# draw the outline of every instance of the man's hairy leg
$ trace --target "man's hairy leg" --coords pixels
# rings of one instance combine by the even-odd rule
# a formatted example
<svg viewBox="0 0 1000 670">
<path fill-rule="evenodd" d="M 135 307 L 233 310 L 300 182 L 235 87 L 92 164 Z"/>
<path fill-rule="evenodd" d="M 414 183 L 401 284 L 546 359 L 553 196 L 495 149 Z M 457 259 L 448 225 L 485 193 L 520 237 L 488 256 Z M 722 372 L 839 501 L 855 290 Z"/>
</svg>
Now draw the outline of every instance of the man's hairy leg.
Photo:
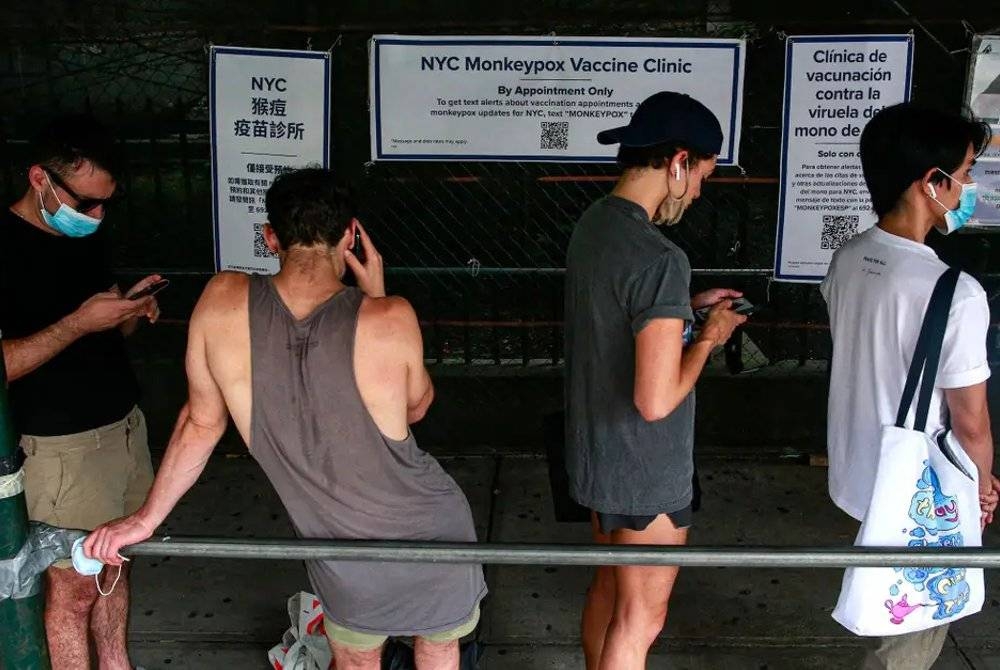
<svg viewBox="0 0 1000 670">
<path fill-rule="evenodd" d="M 379 670 L 381 665 L 382 647 L 368 650 L 360 650 L 331 642 L 336 670 Z"/>
<path fill-rule="evenodd" d="M 50 656 L 53 670 L 90 670 L 89 625 L 92 611 L 98 595 L 94 578 L 81 575 L 71 568 L 51 568 L 46 571 L 46 600 L 45 623 Z"/>
<path fill-rule="evenodd" d="M 423 638 L 417 637 L 414 643 L 414 657 L 417 670 L 459 670 L 459 644 L 458 640 L 440 643 L 432 642 Z"/>
</svg>

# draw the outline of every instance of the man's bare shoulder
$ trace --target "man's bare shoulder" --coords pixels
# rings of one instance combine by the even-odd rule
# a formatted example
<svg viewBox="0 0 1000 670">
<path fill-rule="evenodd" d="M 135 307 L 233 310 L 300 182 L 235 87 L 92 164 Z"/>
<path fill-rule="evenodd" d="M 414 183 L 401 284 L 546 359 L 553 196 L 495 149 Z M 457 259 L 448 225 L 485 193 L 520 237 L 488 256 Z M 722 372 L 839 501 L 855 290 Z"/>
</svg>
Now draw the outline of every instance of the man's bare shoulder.
<svg viewBox="0 0 1000 670">
<path fill-rule="evenodd" d="M 397 296 L 389 296 L 380 298 L 365 297 L 362 303 L 359 315 L 360 326 L 364 328 L 366 332 L 374 337 L 392 339 L 396 341 L 411 339 L 415 336 L 419 336 L 419 327 L 415 311 L 410 303 L 404 298 Z"/>
<path fill-rule="evenodd" d="M 192 321 L 211 322 L 221 317 L 246 311 L 250 277 L 246 274 L 238 272 L 223 272 L 214 276 L 205 287 L 193 314 Z"/>
</svg>

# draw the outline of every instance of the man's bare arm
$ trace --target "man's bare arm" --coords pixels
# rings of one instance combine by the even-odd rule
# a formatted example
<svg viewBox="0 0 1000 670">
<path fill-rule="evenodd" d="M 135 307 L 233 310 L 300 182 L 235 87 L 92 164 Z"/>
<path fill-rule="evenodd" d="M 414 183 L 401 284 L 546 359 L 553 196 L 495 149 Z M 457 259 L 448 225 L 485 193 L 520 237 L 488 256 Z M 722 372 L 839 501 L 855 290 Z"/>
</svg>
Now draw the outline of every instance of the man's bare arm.
<svg viewBox="0 0 1000 670">
<path fill-rule="evenodd" d="M 81 332 L 72 326 L 66 318 L 28 337 L 2 340 L 2 351 L 7 372 L 7 381 L 14 381 L 33 372 L 53 358 L 82 336 Z"/>
<path fill-rule="evenodd" d="M 714 308 L 698 339 L 685 349 L 683 345 L 684 320 L 669 318 L 652 319 L 636 336 L 636 354 L 633 398 L 636 409 L 646 421 L 658 421 L 671 414 L 692 391 L 713 350 L 727 341 L 734 329 L 747 319 L 729 311 L 730 301 L 725 302 Z"/>
<path fill-rule="evenodd" d="M 994 452 L 987 397 L 986 382 L 969 387 L 945 390 L 946 400 L 951 417 L 952 432 L 976 466 L 978 471 L 981 491 L 991 490 Z"/>
<path fill-rule="evenodd" d="M 183 494 L 197 481 L 218 441 L 222 436 L 228 423 L 228 413 L 223 395 L 213 376 L 208 363 L 207 346 L 207 333 L 211 321 L 216 318 L 220 299 L 224 299 L 223 292 L 218 290 L 220 281 L 215 280 L 207 288 L 191 318 L 186 363 L 189 392 L 188 401 L 179 417 L 151 492 L 137 515 L 145 523 L 155 528 L 163 521 Z"/>
<path fill-rule="evenodd" d="M 435 395 L 434 387 L 429 374 L 425 368 L 415 373 L 411 372 L 410 389 L 423 387 L 424 391 L 416 401 L 411 400 L 411 404 L 408 405 L 407 418 L 408 424 L 412 425 L 422 420 L 433 402 Z M 413 399 L 418 391 L 409 397 Z M 411 377 L 416 376 L 415 382 Z"/>
<path fill-rule="evenodd" d="M 416 313 L 408 302 L 400 298 L 394 298 L 398 305 L 395 309 L 402 327 L 400 328 L 402 350 L 406 356 L 407 374 L 407 423 L 412 425 L 423 419 L 434 399 L 434 389 L 432 381 L 424 363 L 424 355 L 422 337 Z"/>
<path fill-rule="evenodd" d="M 993 521 L 993 517 L 998 501 L 998 479 L 992 475 L 994 456 L 994 449 L 989 415 L 986 382 L 969 387 L 945 390 L 945 396 L 951 418 L 953 434 L 974 463 L 978 473 L 981 514 L 981 525 L 984 527 Z"/>
<path fill-rule="evenodd" d="M 77 340 L 86 335 L 118 327 L 124 322 L 149 310 L 152 299 L 134 301 L 124 300 L 114 291 L 96 294 L 85 302 L 74 312 L 48 327 L 34 334 L 21 338 L 2 340 L 2 348 L 8 379 L 12 381 L 28 375 L 52 359 Z"/>
<path fill-rule="evenodd" d="M 90 535 L 85 543 L 86 554 L 113 565 L 121 563 L 118 553 L 120 548 L 147 539 L 164 520 L 179 500 L 197 480 L 208 461 L 209 456 L 226 429 L 228 416 L 225 400 L 208 366 L 206 330 L 216 311 L 215 302 L 218 292 L 213 290 L 214 279 L 207 288 L 192 316 L 190 324 L 186 366 L 189 388 L 188 402 L 182 409 L 151 490 L 144 504 L 134 515 L 103 526 Z"/>
</svg>

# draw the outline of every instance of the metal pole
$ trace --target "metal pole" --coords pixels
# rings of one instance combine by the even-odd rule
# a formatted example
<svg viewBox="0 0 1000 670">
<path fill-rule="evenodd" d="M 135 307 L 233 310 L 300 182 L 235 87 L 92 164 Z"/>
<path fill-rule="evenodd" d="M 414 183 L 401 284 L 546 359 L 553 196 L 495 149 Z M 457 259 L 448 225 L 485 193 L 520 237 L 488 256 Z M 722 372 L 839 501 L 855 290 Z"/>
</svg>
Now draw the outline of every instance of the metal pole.
<svg viewBox="0 0 1000 670">
<path fill-rule="evenodd" d="M 565 274 L 565 267 L 479 267 L 474 270 L 467 266 L 443 266 L 441 267 L 385 267 L 386 275 L 467 275 L 471 276 L 512 275 L 546 275 L 560 276 Z M 116 274 L 131 276 L 142 276 L 153 274 L 164 276 L 197 277 L 209 277 L 214 275 L 215 271 L 201 270 L 188 270 L 172 268 L 133 268 L 117 268 Z M 720 276 L 773 276 L 773 268 L 694 268 L 691 273 L 695 275 Z"/>
<path fill-rule="evenodd" d="M 133 546 L 122 552 L 131 556 L 163 556 L 253 559 L 382 561 L 389 562 L 520 564 L 529 565 L 658 565 L 716 567 L 783 567 L 794 568 L 897 567 L 1000 567 L 1000 550 L 968 547 L 959 548 L 837 547 L 703 547 L 507 544 L 265 539 L 236 539 L 200 537 L 159 537 Z"/>
<path fill-rule="evenodd" d="M 49 670 L 50 666 L 44 627 L 44 594 L 39 576 L 38 587 L 31 596 L 21 598 L 0 600 L 0 629 L 4 632 L 0 638 L 0 670 Z M 23 491 L 0 500 L 0 560 L 9 560 L 18 554 L 28 537 L 28 522 L 25 495 Z M 21 468 L 17 437 L 8 409 L 6 370 L 0 341 L 0 477 L 16 474 Z"/>
</svg>

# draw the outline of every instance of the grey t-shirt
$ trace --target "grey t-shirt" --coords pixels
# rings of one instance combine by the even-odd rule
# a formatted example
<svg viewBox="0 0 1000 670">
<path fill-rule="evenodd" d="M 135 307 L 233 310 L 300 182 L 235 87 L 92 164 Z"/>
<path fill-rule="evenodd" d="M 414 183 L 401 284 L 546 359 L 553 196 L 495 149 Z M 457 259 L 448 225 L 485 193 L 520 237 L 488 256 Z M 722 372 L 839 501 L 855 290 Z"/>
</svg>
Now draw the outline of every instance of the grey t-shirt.
<svg viewBox="0 0 1000 670">
<path fill-rule="evenodd" d="M 653 318 L 693 319 L 689 293 L 690 265 L 685 253 L 660 233 L 639 204 L 616 196 L 608 196 L 594 203 L 578 221 L 569 245 L 565 292 L 566 354 L 566 462 L 573 497 L 584 506 L 603 513 L 648 515 L 678 511 L 690 504 L 692 495 L 693 445 L 695 400 L 693 392 L 665 419 L 648 423 L 634 406 L 635 337 Z"/>
</svg>

